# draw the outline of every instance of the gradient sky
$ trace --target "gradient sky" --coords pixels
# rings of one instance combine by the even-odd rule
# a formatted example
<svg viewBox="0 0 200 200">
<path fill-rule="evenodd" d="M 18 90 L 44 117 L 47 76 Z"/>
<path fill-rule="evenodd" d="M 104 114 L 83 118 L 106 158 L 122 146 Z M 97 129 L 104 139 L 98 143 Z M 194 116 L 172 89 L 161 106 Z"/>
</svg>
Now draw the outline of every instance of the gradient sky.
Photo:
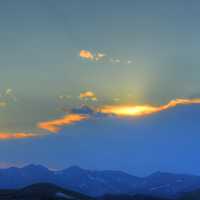
<svg viewBox="0 0 200 200">
<path fill-rule="evenodd" d="M 0 2 L 0 133 L 7 136 L 0 143 L 0 163 L 4 165 L 19 165 L 27 163 L 35 163 L 44 164 L 50 167 L 63 168 L 72 165 L 79 165 L 83 167 L 97 169 L 118 169 L 141 175 L 148 174 L 157 170 L 200 174 L 199 166 L 192 166 L 196 161 L 200 147 L 199 125 L 200 105 L 184 105 L 140 118 L 114 117 L 108 117 L 98 109 L 108 105 L 149 105 L 157 107 L 165 105 L 172 100 L 181 99 L 191 100 L 196 98 L 200 104 L 200 61 L 199 57 L 200 47 L 200 2 L 196 0 L 187 1 L 183 0 L 118 0 L 57 0 L 11 0 Z M 78 118 L 67 124 L 68 114 L 77 114 L 78 109 L 78 115 L 87 115 L 88 120 L 83 121 Z M 54 135 L 46 127 L 55 122 L 59 124 Z M 91 110 L 84 110 L 83 104 L 89 106 Z M 28 133 L 33 138 L 23 139 Z M 188 151 L 184 149 L 188 142 L 189 146 Z"/>
</svg>

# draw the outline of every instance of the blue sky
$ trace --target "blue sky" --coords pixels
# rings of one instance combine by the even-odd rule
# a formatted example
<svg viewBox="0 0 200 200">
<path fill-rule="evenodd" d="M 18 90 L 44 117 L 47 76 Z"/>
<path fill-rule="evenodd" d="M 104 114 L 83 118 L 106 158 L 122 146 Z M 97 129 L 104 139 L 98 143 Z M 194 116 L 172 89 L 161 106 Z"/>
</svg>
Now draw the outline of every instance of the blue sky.
<svg viewBox="0 0 200 200">
<path fill-rule="evenodd" d="M 22 0 L 14 1 L 0 1 L 0 72 L 0 131 L 1 155 L 0 163 L 6 163 L 15 165 L 34 162 L 60 168 L 71 165 L 78 165 L 88 168 L 110 169 L 115 168 L 142 175 L 158 170 L 192 173 L 200 173 L 196 168 L 192 166 L 198 151 L 198 135 L 199 127 L 197 119 L 200 113 L 198 105 L 190 105 L 200 103 L 200 62 L 199 58 L 200 46 L 199 1 L 195 0 L 190 1 L 176 0 L 163 1 L 157 0 L 127 0 L 123 1 L 69 0 L 42 0 Z M 132 114 L 137 106 L 148 105 L 148 109 L 157 109 L 157 111 L 145 117 L 109 116 L 117 113 L 105 112 L 105 106 L 117 107 L 117 112 L 125 105 Z M 160 112 L 160 106 L 167 105 L 170 101 L 179 99 L 188 100 L 187 105 L 183 105 L 167 108 Z M 75 114 L 74 109 L 81 110 L 86 107 L 91 109 L 89 114 L 82 111 L 75 116 L 69 114 Z M 187 141 L 190 141 L 191 148 L 186 152 L 182 149 Z M 105 149 L 98 145 L 99 140 L 101 145 L 106 144 Z M 49 121 L 53 127 L 53 131 L 49 129 Z M 22 151 L 28 144 L 27 152 Z M 47 145 L 53 148 L 47 151 Z M 165 121 L 169 121 L 169 125 L 165 125 Z M 38 151 L 44 153 L 39 156 Z M 154 152 L 161 152 L 154 156 Z M 138 127 L 135 121 L 141 124 Z M 79 116 L 87 118 L 83 120 Z M 154 143 L 158 144 L 154 149 Z M 55 119 L 57 124 L 55 128 Z"/>
</svg>

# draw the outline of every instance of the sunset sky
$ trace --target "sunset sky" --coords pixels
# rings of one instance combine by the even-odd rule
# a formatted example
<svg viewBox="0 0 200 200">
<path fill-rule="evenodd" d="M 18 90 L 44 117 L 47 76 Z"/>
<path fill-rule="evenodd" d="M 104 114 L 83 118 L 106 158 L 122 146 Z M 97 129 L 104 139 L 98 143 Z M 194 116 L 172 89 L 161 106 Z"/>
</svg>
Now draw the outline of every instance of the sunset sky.
<svg viewBox="0 0 200 200">
<path fill-rule="evenodd" d="M 137 175 L 145 175 L 158 170 L 175 172 L 200 174 L 200 166 L 193 166 L 200 150 L 200 127 L 199 123 L 200 109 L 200 20 L 200 2 L 196 0 L 187 1 L 181 0 L 118 0 L 18 0 L 0 1 L 0 154 L 0 166 L 19 166 L 29 163 L 39 163 L 51 168 L 64 168 L 74 164 L 91 169 L 118 169 Z"/>
</svg>

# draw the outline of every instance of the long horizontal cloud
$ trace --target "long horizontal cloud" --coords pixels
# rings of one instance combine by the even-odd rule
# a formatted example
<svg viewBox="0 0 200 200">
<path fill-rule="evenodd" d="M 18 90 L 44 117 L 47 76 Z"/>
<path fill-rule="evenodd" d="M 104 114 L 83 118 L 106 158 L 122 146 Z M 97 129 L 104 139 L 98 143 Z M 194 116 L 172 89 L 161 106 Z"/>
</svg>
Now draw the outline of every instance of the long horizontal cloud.
<svg viewBox="0 0 200 200">
<path fill-rule="evenodd" d="M 58 133 L 56 132 L 60 131 L 61 127 L 67 125 L 73 124 L 73 123 L 88 119 L 88 116 L 83 114 L 68 114 L 70 115 L 66 115 L 63 117 L 58 119 L 52 120 L 47 121 L 39 122 L 37 125 L 38 128 L 46 130 L 53 133 Z"/>
<path fill-rule="evenodd" d="M 164 105 L 159 106 L 145 105 L 134 105 L 130 106 L 124 105 L 114 105 L 104 106 L 100 108 L 92 108 L 85 106 L 75 109 L 75 108 L 71 110 L 71 114 L 69 114 L 61 118 L 53 120 L 38 123 L 38 128 L 40 128 L 46 130 L 50 132 L 55 133 L 59 132 L 63 125 L 64 126 L 69 125 L 73 123 L 85 120 L 89 118 L 89 117 L 102 116 L 107 116 L 112 115 L 124 117 L 131 116 L 143 116 L 152 114 L 160 112 L 176 106 L 179 105 L 196 104 L 200 104 L 200 99 L 174 99 L 176 100 L 171 100 L 171 101 Z"/>
<path fill-rule="evenodd" d="M 30 133 L 9 133 L 5 132 L 7 133 L 1 132 L 0 133 L 0 140 L 4 140 L 15 139 L 32 138 L 38 136 L 38 134 Z"/>
<path fill-rule="evenodd" d="M 148 115 L 162 111 L 166 110 L 170 108 L 175 107 L 178 105 L 196 104 L 200 104 L 200 98 L 196 98 L 198 99 L 178 99 L 172 100 L 166 104 L 164 105 L 159 106 L 145 105 L 112 105 L 104 106 L 99 109 L 99 112 L 106 114 L 110 114 L 120 116 L 141 116 Z"/>
<path fill-rule="evenodd" d="M 200 98 L 195 98 L 197 99 L 177 99 L 169 101 L 168 103 L 160 106 L 144 105 L 111 105 L 103 106 L 99 108 L 92 108 L 85 106 L 84 106 L 77 108 L 71 109 L 69 114 L 57 119 L 39 122 L 36 127 L 42 130 L 46 130 L 49 133 L 56 133 L 60 131 L 63 126 L 65 126 L 85 120 L 86 120 L 93 117 L 103 116 L 104 117 L 112 115 L 116 116 L 125 117 L 144 116 L 149 115 L 163 111 L 179 105 L 200 104 Z M 41 133 L 39 134 L 35 133 L 27 133 L 23 132 L 19 133 L 7 133 L 1 132 L 0 135 L 0 140 L 31 138 L 36 137 L 41 135 Z"/>
</svg>

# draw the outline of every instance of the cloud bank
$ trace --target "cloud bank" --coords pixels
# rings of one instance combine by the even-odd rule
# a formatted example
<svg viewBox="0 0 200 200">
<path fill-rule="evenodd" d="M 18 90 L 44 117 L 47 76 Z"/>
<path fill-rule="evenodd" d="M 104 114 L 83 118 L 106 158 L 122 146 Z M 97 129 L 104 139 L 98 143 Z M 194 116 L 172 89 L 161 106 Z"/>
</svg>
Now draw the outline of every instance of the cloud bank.
<svg viewBox="0 0 200 200">
<path fill-rule="evenodd" d="M 0 133 L 0 140 L 18 139 L 38 137 L 38 136 L 45 135 L 53 133 L 58 133 L 62 128 L 62 127 L 66 126 L 86 120 L 90 118 L 96 118 L 99 120 L 103 117 L 107 117 L 111 116 L 122 117 L 146 116 L 160 112 L 175 107 L 179 105 L 200 104 L 200 98 L 192 99 L 185 99 L 177 99 L 169 101 L 168 103 L 160 106 L 144 105 L 107 105 L 100 107 L 96 107 L 92 108 L 88 106 L 83 106 L 70 109 L 68 114 L 60 118 L 44 121 L 39 122 L 36 126 L 40 131 L 40 133 L 28 133 L 24 132 L 18 133 L 3 133 L 5 132 Z M 87 93 L 82 93 L 81 97 L 84 98 L 86 97 L 93 98 L 94 94 L 86 92 Z M 47 131 L 46 133 L 41 133 L 41 129 Z"/>
</svg>

